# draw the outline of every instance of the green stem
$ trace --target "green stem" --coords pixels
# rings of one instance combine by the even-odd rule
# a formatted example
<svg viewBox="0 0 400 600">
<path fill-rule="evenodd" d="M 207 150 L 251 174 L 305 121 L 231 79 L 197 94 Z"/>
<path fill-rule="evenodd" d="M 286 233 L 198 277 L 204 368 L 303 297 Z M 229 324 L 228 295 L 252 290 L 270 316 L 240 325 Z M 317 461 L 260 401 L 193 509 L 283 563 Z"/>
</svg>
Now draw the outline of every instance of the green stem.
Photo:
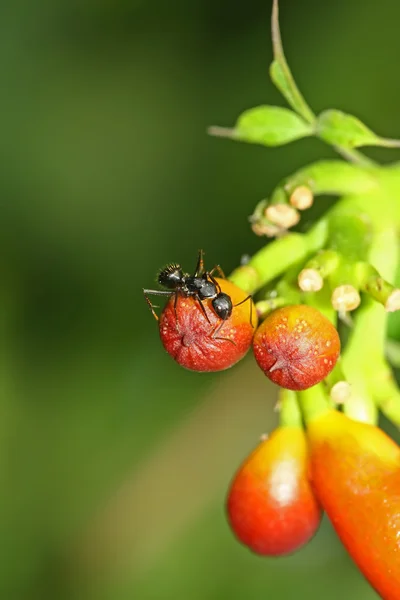
<svg viewBox="0 0 400 600">
<path fill-rule="evenodd" d="M 400 427 L 400 392 L 391 370 L 386 361 L 382 361 L 381 364 L 374 364 L 374 368 L 371 374 L 372 376 L 369 380 L 372 394 L 376 403 L 384 415 L 398 427 Z"/>
<path fill-rule="evenodd" d="M 335 384 L 341 381 L 346 381 L 346 378 L 343 372 L 341 359 L 339 358 L 334 368 L 330 374 L 329 374 L 325 380 L 325 384 L 327 385 L 329 391 Z"/>
<path fill-rule="evenodd" d="M 295 262 L 306 259 L 309 255 L 314 253 L 323 247 L 327 239 L 328 225 L 326 220 L 322 219 L 305 234 L 291 233 L 267 245 L 254 255 L 248 264 L 239 267 L 233 271 L 229 278 L 233 283 L 247 292 L 252 294 L 265 285 L 283 273 Z"/>
<path fill-rule="evenodd" d="M 373 299 L 382 304 L 386 305 L 396 288 L 384 279 L 380 274 L 371 264 L 365 262 L 356 263 L 356 276 L 361 290 L 369 294 Z"/>
<path fill-rule="evenodd" d="M 350 397 L 345 401 L 343 409 L 345 414 L 350 418 L 357 421 L 375 425 L 378 420 L 378 412 L 376 404 L 370 393 L 369 387 L 364 376 L 362 377 L 358 376 L 358 373 L 354 374 L 348 373 L 345 371 L 346 379 L 349 383 L 351 387 Z"/>
<path fill-rule="evenodd" d="M 341 257 L 337 252 L 328 249 L 323 251 L 319 253 L 307 262 L 304 268 L 316 270 L 321 276 L 324 280 L 328 276 L 338 267 Z"/>
<path fill-rule="evenodd" d="M 395 368 L 400 369 L 400 342 L 390 339 L 386 339 L 385 346 L 385 354 L 387 359 L 391 365 Z"/>
<path fill-rule="evenodd" d="M 349 149 L 338 146 L 333 146 L 337 153 L 350 162 L 365 167 L 371 167 L 377 164 L 371 159 L 363 154 L 359 151 L 354 149 Z"/>
<path fill-rule="evenodd" d="M 304 418 L 307 423 L 327 412 L 332 410 L 324 388 L 322 384 L 318 384 L 318 385 L 297 393 L 300 405 Z"/>
<path fill-rule="evenodd" d="M 355 320 L 355 324 L 342 357 L 345 372 L 349 374 L 360 372 L 365 378 L 365 372 L 372 367 L 369 366 L 382 361 L 385 349 L 386 325 L 386 313 L 380 305 L 371 300 L 366 300 L 358 311 Z"/>
<path fill-rule="evenodd" d="M 285 389 L 281 389 L 280 392 L 279 402 L 280 418 L 280 426 L 301 427 L 303 423 L 302 418 L 302 414 L 299 406 L 296 392 L 289 390 Z"/>
<path fill-rule="evenodd" d="M 295 82 L 284 53 L 279 24 L 279 13 L 278 0 L 273 0 L 272 16 L 271 23 L 272 42 L 273 46 L 274 58 L 279 65 L 283 73 L 291 95 L 292 99 L 291 105 L 307 122 L 311 124 L 315 121 L 316 117 L 299 90 Z"/>
<path fill-rule="evenodd" d="M 385 372 L 385 347 L 387 314 L 381 306 L 371 299 L 367 299 L 356 315 L 354 327 L 342 357 L 343 370 L 352 388 L 352 393 L 349 403 L 345 408 L 349 415 L 360 420 L 359 414 L 363 413 L 370 422 L 377 417 L 377 404 L 386 415 L 397 423 L 399 409 L 398 402 L 399 393 L 394 383 Z M 382 272 L 389 279 L 394 278 L 398 257 L 398 249 L 396 232 L 393 228 L 380 230 L 374 235 L 374 239 L 369 252 L 369 259 L 376 269 Z M 382 392 L 378 391 L 382 384 Z M 392 396 L 394 401 L 389 401 Z"/>
<path fill-rule="evenodd" d="M 257 316 L 261 319 L 265 318 L 267 315 L 278 308 L 292 304 L 291 300 L 283 297 L 278 296 L 267 300 L 262 300 L 256 303 Z"/>
<path fill-rule="evenodd" d="M 340 254 L 344 259 L 342 262 L 343 266 L 352 262 L 366 260 L 371 246 L 374 231 L 373 222 L 369 214 L 365 212 L 361 213 L 356 209 L 351 209 L 347 203 L 340 203 L 334 207 L 329 216 L 329 235 L 328 246 L 331 250 Z M 335 270 L 338 271 L 342 268 L 341 266 Z"/>
<path fill-rule="evenodd" d="M 320 291 L 316 292 L 304 292 L 303 297 L 306 304 L 315 308 L 320 312 L 336 327 L 337 325 L 337 314 L 332 305 L 331 300 L 331 292 L 328 287 L 324 286 Z"/>
<path fill-rule="evenodd" d="M 316 117 L 299 90 L 296 84 L 286 59 L 283 48 L 279 24 L 279 13 L 278 0 L 273 0 L 272 16 L 271 23 L 272 38 L 274 57 L 275 60 L 271 67 L 271 71 L 277 67 L 281 70 L 284 82 L 284 86 L 278 86 L 281 92 L 285 91 L 284 95 L 287 100 L 293 109 L 297 111 L 304 119 L 308 123 L 312 124 L 316 121 Z M 347 160 L 365 166 L 369 166 L 374 164 L 372 160 L 365 156 L 359 151 L 352 149 L 343 148 L 338 145 L 333 148 Z M 281 79 L 280 73 L 275 73 L 275 77 L 272 77 L 275 82 Z M 386 141 L 393 142 L 391 139 Z"/>
</svg>

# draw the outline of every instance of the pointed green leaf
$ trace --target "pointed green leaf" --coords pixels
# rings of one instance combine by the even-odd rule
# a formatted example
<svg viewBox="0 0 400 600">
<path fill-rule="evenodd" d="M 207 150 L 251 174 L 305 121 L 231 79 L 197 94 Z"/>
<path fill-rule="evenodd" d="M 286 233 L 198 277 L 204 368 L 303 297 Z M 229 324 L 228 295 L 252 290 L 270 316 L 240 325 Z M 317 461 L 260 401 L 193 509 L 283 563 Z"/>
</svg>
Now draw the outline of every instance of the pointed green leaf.
<svg viewBox="0 0 400 600">
<path fill-rule="evenodd" d="M 328 143 L 346 148 L 354 148 L 364 146 L 377 146 L 382 145 L 381 139 L 366 126 L 357 118 L 337 110 L 327 110 L 320 114 L 317 120 L 317 135 L 322 139 Z"/>
<path fill-rule="evenodd" d="M 299 106 L 293 86 L 291 82 L 288 78 L 279 61 L 274 59 L 270 66 L 270 75 L 271 79 L 274 84 L 284 97 L 288 103 L 290 107 L 298 113 L 301 114 L 301 110 Z"/>
<path fill-rule="evenodd" d="M 268 106 L 264 105 L 247 110 L 240 116 L 231 135 L 235 139 L 247 142 L 270 146 L 279 146 L 313 134 L 313 128 L 300 117 L 290 110 L 282 107 Z"/>
</svg>

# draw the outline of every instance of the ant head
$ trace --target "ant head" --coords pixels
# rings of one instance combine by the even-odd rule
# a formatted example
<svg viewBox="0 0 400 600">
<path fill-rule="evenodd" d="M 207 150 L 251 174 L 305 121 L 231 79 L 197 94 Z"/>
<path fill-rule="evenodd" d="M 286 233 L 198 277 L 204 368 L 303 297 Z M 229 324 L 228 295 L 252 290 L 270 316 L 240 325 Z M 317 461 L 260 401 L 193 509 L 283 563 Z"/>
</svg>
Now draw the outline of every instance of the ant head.
<svg viewBox="0 0 400 600">
<path fill-rule="evenodd" d="M 161 270 L 158 275 L 158 282 L 160 285 L 169 289 L 175 289 L 182 284 L 183 279 L 184 275 L 181 266 L 177 264 L 170 264 Z"/>
</svg>

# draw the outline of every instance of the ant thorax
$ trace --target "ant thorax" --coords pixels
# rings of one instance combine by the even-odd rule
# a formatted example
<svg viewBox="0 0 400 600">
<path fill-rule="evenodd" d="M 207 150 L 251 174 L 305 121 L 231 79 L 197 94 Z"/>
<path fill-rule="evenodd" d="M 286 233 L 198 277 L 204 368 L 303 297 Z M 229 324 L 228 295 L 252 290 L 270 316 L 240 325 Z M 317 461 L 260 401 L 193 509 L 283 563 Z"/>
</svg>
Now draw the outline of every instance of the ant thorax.
<svg viewBox="0 0 400 600">
<path fill-rule="evenodd" d="M 207 274 L 205 274 L 201 277 L 196 277 L 192 276 L 185 279 L 185 287 L 189 295 L 196 295 L 202 300 L 215 298 L 217 296 L 218 292 L 216 285 L 208 278 Z"/>
</svg>

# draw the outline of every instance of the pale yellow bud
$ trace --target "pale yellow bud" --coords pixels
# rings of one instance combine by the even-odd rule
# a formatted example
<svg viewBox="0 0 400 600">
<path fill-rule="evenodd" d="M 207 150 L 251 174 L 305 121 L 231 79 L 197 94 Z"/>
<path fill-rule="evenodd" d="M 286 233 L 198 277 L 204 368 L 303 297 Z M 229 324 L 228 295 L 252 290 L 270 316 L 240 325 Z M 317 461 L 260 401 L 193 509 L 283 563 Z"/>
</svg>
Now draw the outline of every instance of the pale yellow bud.
<svg viewBox="0 0 400 600">
<path fill-rule="evenodd" d="M 385 304 L 385 310 L 388 312 L 394 312 L 400 309 L 400 289 L 395 289 L 390 295 L 387 300 Z"/>
<path fill-rule="evenodd" d="M 293 192 L 290 197 L 290 204 L 297 209 L 302 210 L 308 209 L 312 206 L 314 199 L 313 193 L 312 193 L 311 189 L 306 186 L 298 186 Z"/>
<path fill-rule="evenodd" d="M 251 227 L 253 231 L 257 236 L 261 236 L 274 237 L 280 234 L 282 230 L 278 227 L 274 225 L 270 224 L 263 224 L 256 222 L 251 225 Z"/>
<path fill-rule="evenodd" d="M 331 299 L 331 302 L 334 309 L 342 313 L 354 310 L 360 305 L 361 299 L 359 293 L 355 287 L 347 284 L 347 285 L 338 286 L 333 292 Z"/>
<path fill-rule="evenodd" d="M 290 206 L 286 204 L 275 204 L 267 207 L 265 214 L 268 219 L 275 225 L 283 229 L 288 229 L 292 227 L 298 223 L 300 219 L 300 216 L 297 210 Z"/>
<path fill-rule="evenodd" d="M 316 269 L 307 268 L 302 270 L 299 274 L 298 279 L 298 284 L 301 290 L 307 292 L 315 292 L 321 290 L 324 284 L 323 278 L 320 274 Z"/>
<path fill-rule="evenodd" d="M 333 402 L 338 405 L 343 405 L 349 398 L 351 394 L 351 387 L 349 383 L 345 381 L 339 381 L 332 387 L 330 392 L 330 396 Z"/>
</svg>

